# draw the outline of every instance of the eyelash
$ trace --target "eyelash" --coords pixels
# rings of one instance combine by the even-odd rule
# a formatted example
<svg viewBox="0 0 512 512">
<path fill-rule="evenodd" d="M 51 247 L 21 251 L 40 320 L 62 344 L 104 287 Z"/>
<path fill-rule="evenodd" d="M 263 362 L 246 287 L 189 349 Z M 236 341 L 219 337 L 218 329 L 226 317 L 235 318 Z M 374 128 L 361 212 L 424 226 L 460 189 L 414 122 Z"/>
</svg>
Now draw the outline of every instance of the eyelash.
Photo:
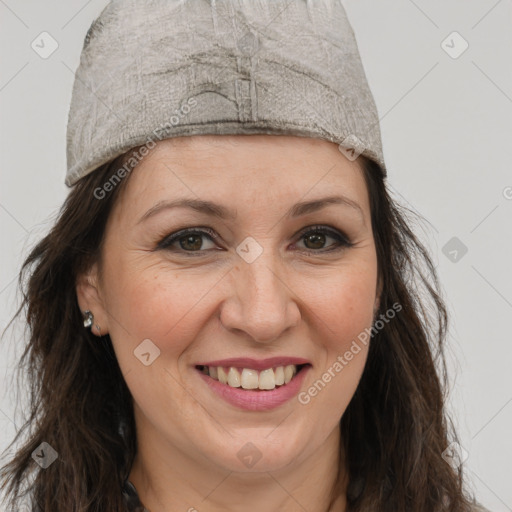
<svg viewBox="0 0 512 512">
<path fill-rule="evenodd" d="M 213 241 L 221 238 L 211 229 L 206 227 L 204 228 L 189 228 L 180 230 L 165 237 L 158 243 L 156 249 L 170 250 L 183 253 L 189 256 L 200 256 L 200 253 L 207 252 L 208 250 L 187 251 L 182 249 L 171 249 L 171 245 L 188 235 L 196 234 L 197 235 L 206 235 Z M 306 235 L 319 233 L 328 235 L 337 241 L 334 248 L 314 250 L 315 249 L 298 249 L 299 252 L 314 253 L 327 253 L 339 251 L 348 248 L 353 247 L 354 244 L 342 233 L 332 229 L 322 226 L 310 226 L 301 230 L 298 236 L 299 241 Z"/>
</svg>

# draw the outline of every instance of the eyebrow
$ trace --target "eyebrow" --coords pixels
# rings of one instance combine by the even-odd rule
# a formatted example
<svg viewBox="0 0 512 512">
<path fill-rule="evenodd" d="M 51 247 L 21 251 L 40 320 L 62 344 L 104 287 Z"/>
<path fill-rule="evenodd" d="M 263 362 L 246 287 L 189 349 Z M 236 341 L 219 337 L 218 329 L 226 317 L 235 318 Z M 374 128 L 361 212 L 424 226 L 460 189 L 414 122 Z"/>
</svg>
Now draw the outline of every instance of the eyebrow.
<svg viewBox="0 0 512 512">
<path fill-rule="evenodd" d="M 219 204 L 210 201 L 185 198 L 169 201 L 165 200 L 159 202 L 151 208 L 139 219 L 138 224 L 163 211 L 176 208 L 189 208 L 201 213 L 221 219 L 234 221 L 237 217 L 237 212 L 229 209 Z M 347 206 L 358 212 L 364 221 L 364 214 L 362 209 L 358 203 L 347 197 L 338 195 L 325 197 L 309 201 L 299 202 L 292 206 L 284 216 L 288 218 L 294 218 L 315 212 L 333 204 L 337 204 Z"/>
</svg>

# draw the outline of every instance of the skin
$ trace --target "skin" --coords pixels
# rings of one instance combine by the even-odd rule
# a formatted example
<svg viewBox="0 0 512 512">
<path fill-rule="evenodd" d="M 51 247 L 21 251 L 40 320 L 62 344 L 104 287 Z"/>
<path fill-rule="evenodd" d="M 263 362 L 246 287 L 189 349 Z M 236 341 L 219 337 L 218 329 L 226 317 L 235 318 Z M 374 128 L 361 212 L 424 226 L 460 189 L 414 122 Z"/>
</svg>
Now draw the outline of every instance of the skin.
<svg viewBox="0 0 512 512">
<path fill-rule="evenodd" d="M 243 411 L 219 399 L 202 381 L 194 365 L 201 361 L 243 356 L 259 359 L 279 355 L 303 356 L 313 364 L 300 391 L 308 389 L 346 351 L 361 332 L 371 327 L 378 301 L 377 258 L 372 230 L 368 193 L 359 161 L 349 161 L 332 142 L 304 137 L 265 135 L 186 136 L 162 141 L 134 169 L 109 218 L 100 261 L 77 281 L 77 296 L 81 310 L 91 309 L 103 335 L 108 332 L 133 399 L 139 448 L 130 476 L 143 502 L 151 511 L 170 510 L 222 512 L 240 510 L 326 512 L 339 466 L 345 484 L 346 478 L 340 447 L 339 422 L 356 389 L 366 362 L 368 346 L 364 347 L 307 405 L 294 398 L 270 412 Z M 223 220 L 185 208 L 165 209 L 139 223 L 142 216 L 159 202 L 183 197 L 214 201 L 238 212 L 236 220 Z M 358 204 L 360 209 L 336 203 L 294 219 L 284 215 L 293 204 L 340 193 Z M 188 246 L 186 237 L 174 242 L 172 248 L 154 249 L 163 238 L 186 227 L 210 227 L 220 238 L 213 241 L 206 234 Z M 339 245 L 328 233 L 319 243 L 299 231 L 313 225 L 328 226 L 346 235 L 354 245 L 324 252 Z M 256 260 L 248 264 L 235 250 L 247 236 L 254 238 L 264 250 Z M 145 367 L 133 352 L 144 339 L 149 339 L 160 349 L 160 355 Z M 258 448 L 262 459 L 248 469 L 236 455 L 248 441 Z M 331 510 L 345 511 L 346 502 L 344 490 Z M 188 256 L 196 243 L 198 257 Z"/>
</svg>

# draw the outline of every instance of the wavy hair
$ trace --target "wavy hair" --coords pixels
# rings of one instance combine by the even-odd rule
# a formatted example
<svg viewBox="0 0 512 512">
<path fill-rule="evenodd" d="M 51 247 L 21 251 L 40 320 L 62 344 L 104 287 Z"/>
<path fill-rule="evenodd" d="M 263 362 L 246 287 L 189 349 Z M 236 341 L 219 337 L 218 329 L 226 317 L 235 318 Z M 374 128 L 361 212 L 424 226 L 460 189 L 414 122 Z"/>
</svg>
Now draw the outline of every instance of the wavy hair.
<svg viewBox="0 0 512 512">
<path fill-rule="evenodd" d="M 94 191 L 103 186 L 129 159 L 129 152 L 81 179 L 70 191 L 51 230 L 32 250 L 22 266 L 19 277 L 22 302 L 11 323 L 19 316 L 26 317 L 27 343 L 16 369 L 26 375 L 29 383 L 29 409 L 24 423 L 9 448 L 25 435 L 25 442 L 0 472 L 0 487 L 6 494 L 13 509 L 23 496 L 31 496 L 31 512 L 125 512 L 121 488 L 130 471 L 137 448 L 132 398 L 123 377 L 108 334 L 99 339 L 82 326 L 83 318 L 77 302 L 75 285 L 77 277 L 99 258 L 107 220 L 113 205 L 128 180 L 129 175 L 102 200 L 95 198 Z M 361 156 L 359 160 L 368 190 L 382 292 L 378 315 L 398 303 L 403 307 L 400 313 L 372 338 L 366 365 L 356 392 L 340 421 L 343 455 L 348 471 L 347 512 L 469 512 L 472 503 L 464 488 L 462 466 L 455 470 L 441 455 L 456 435 L 445 409 L 447 375 L 444 348 L 447 326 L 447 312 L 441 296 L 436 270 L 426 249 L 413 233 L 407 215 L 411 211 L 398 205 L 391 197 L 378 164 Z M 58 452 L 58 460 L 42 471 L 30 456 L 45 441 Z M 341 478 L 333 491 L 332 502 L 342 486 Z"/>
</svg>

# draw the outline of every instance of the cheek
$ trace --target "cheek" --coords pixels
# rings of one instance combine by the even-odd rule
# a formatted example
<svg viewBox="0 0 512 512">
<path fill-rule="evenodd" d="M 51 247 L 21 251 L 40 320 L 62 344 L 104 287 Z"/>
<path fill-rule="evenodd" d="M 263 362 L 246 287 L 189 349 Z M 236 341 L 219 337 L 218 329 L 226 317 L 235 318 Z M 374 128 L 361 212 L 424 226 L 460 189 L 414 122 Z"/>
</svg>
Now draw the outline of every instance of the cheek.
<svg viewBox="0 0 512 512">
<path fill-rule="evenodd" d="M 346 346 L 350 346 L 352 339 L 357 337 L 359 333 L 372 324 L 376 293 L 377 279 L 375 266 L 369 265 L 342 269 L 337 272 L 326 275 L 324 279 L 316 279 L 306 294 L 308 306 L 313 309 L 316 318 L 315 323 L 324 333 L 324 343 L 329 350 L 344 351 Z"/>
<path fill-rule="evenodd" d="M 145 340 L 150 339 L 160 350 L 160 363 L 164 363 L 166 367 L 176 366 L 181 355 L 186 352 L 189 359 L 194 355 L 194 340 L 200 338 L 201 331 L 212 318 L 221 298 L 230 293 L 226 288 L 230 279 L 221 279 L 226 271 L 212 268 L 208 271 L 201 267 L 171 268 L 162 260 L 148 264 L 148 255 L 143 255 L 140 259 L 116 257 L 112 251 L 112 257 L 106 262 L 104 275 L 106 284 L 109 319 L 109 329 L 118 360 L 125 370 L 141 363 L 134 358 L 134 350 Z M 295 300 L 302 313 L 303 332 L 310 331 L 308 336 L 322 355 L 320 366 L 329 366 L 349 349 L 353 340 L 372 323 L 376 284 L 376 269 L 370 257 L 367 262 L 361 258 L 346 264 L 309 272 L 296 268 L 284 277 L 290 289 L 298 291 L 288 299 Z M 353 372 L 359 366 L 352 363 Z"/>
<path fill-rule="evenodd" d="M 298 397 L 301 404 L 314 411 L 310 418 L 321 416 L 326 425 L 333 428 L 345 411 L 356 390 L 365 366 L 370 340 L 369 335 L 373 321 L 373 313 L 376 289 L 376 269 L 370 265 L 356 271 L 354 267 L 337 273 L 317 282 L 307 300 L 311 304 L 315 327 L 312 337 L 317 346 L 317 352 L 321 357 L 315 370 L 310 375 L 305 386 L 305 391 Z M 315 428 L 316 420 L 311 419 L 311 428 Z"/>
<path fill-rule="evenodd" d="M 133 262 L 118 260 L 115 265 L 108 267 L 108 301 L 109 325 L 112 341 L 121 359 L 133 364 L 128 358 L 143 340 L 150 339 L 161 351 L 161 355 L 171 364 L 192 342 L 201 326 L 201 318 L 208 314 L 204 309 L 208 304 L 208 293 L 213 291 L 220 278 L 219 272 L 192 271 L 188 269 L 171 269 L 166 265 L 159 262 L 151 266 L 143 266 Z"/>
</svg>

